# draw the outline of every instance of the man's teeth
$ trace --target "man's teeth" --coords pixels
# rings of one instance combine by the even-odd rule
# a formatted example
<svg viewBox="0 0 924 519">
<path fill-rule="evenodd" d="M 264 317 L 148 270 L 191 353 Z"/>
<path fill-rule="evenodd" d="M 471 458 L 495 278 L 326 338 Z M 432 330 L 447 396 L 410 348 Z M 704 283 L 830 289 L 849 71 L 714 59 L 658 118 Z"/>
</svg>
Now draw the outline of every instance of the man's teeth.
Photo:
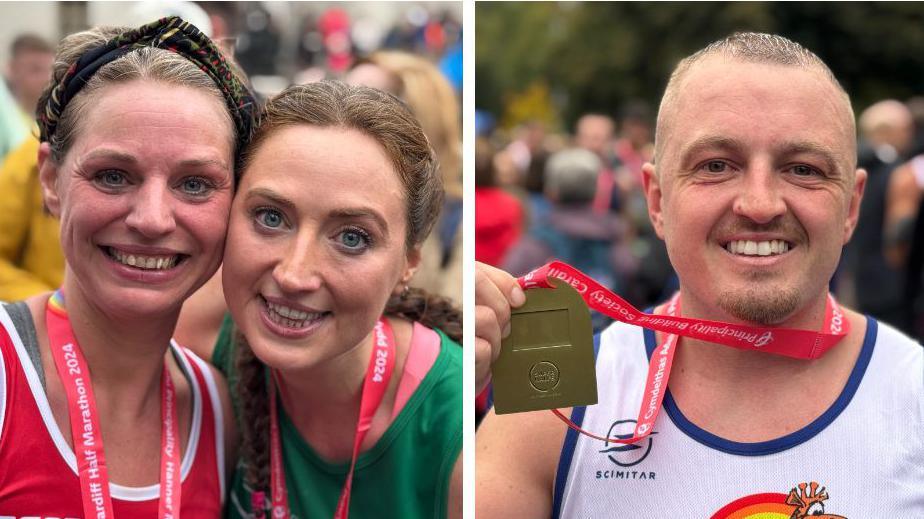
<svg viewBox="0 0 924 519">
<path fill-rule="evenodd" d="M 315 312 L 309 313 L 267 301 L 266 304 L 269 310 L 268 315 L 275 322 L 288 327 L 297 328 L 304 327 L 309 321 L 313 321 L 319 319 L 323 316 L 324 312 Z"/>
<path fill-rule="evenodd" d="M 788 243 L 782 240 L 759 241 L 741 240 L 737 240 L 727 243 L 726 248 L 730 253 L 735 254 L 754 256 L 766 256 L 780 254 L 787 252 L 790 248 Z"/>
<path fill-rule="evenodd" d="M 114 248 L 109 248 L 110 256 L 120 263 L 141 269 L 166 270 L 174 267 L 179 259 L 179 255 L 163 256 L 145 256 L 141 255 L 124 253 Z"/>
</svg>

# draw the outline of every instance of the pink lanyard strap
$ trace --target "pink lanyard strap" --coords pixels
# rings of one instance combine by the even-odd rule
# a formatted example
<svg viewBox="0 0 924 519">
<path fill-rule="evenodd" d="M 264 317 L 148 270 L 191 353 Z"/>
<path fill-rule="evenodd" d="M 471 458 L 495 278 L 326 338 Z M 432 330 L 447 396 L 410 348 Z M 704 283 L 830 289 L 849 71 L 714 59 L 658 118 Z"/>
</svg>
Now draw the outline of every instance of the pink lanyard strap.
<svg viewBox="0 0 924 519">
<path fill-rule="evenodd" d="M 396 344 L 392 328 L 386 319 L 382 318 L 376 323 L 373 333 L 373 347 L 364 381 L 360 406 L 360 413 L 355 435 L 350 466 L 334 516 L 335 519 L 344 519 L 348 517 L 353 475 L 360 448 L 372 424 L 374 416 L 382 401 L 394 369 L 396 353 Z M 275 394 L 276 381 L 272 381 L 269 388 L 270 408 L 270 446 L 272 513 L 273 519 L 288 519 L 290 516 L 282 457 L 282 452 L 278 422 L 278 412 Z M 254 492 L 252 496 L 252 507 L 257 517 L 261 517 L 265 498 L 262 492 Z"/>
<path fill-rule="evenodd" d="M 64 304 L 63 291 L 57 290 L 46 304 L 46 322 L 51 351 L 58 374 L 65 389 L 75 455 L 77 459 L 84 516 L 101 519 L 114 517 L 107 469 L 98 413 L 89 372 L 86 362 L 72 329 Z M 179 430 L 176 415 L 176 394 L 165 362 L 162 378 L 162 395 L 161 408 L 162 418 L 159 517 L 163 519 L 178 518 L 181 500 L 180 455 L 177 445 Z"/>
<path fill-rule="evenodd" d="M 826 302 L 825 321 L 820 331 L 759 327 L 680 317 L 679 292 L 672 297 L 663 315 L 645 314 L 582 272 L 562 262 L 553 261 L 519 278 L 518 283 L 525 289 L 544 287 L 553 288 L 549 280 L 553 278 L 563 280 L 577 290 L 590 308 L 619 321 L 663 332 L 667 334 L 660 346 L 654 350 L 650 361 L 644 393 L 634 433 L 631 438 L 604 438 L 584 431 L 556 409 L 552 412 L 578 432 L 603 441 L 627 444 L 637 442 L 649 434 L 658 416 L 666 389 L 679 336 L 689 337 L 740 349 L 762 351 L 801 359 L 817 359 L 838 343 L 849 332 L 849 323 L 833 297 L 829 293 Z"/>
</svg>

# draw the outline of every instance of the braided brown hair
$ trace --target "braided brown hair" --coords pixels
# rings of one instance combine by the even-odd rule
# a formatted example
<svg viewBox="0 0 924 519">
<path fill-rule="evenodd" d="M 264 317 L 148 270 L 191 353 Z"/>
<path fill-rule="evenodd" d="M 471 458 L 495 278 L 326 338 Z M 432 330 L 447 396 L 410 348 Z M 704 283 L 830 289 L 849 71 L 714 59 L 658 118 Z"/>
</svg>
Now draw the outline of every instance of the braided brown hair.
<svg viewBox="0 0 924 519">
<path fill-rule="evenodd" d="M 334 80 L 290 87 L 268 101 L 253 138 L 243 153 L 244 174 L 257 149 L 274 133 L 283 128 L 300 125 L 355 129 L 373 138 L 384 148 L 400 178 L 406 194 L 407 235 L 405 241 L 407 250 L 419 247 L 430 233 L 438 216 L 443 196 L 442 181 L 432 149 L 419 123 L 405 105 L 394 96 L 368 87 L 350 86 Z M 237 332 L 235 336 L 237 355 L 236 361 L 240 379 L 237 390 L 241 406 L 243 434 L 242 454 L 247 463 L 245 479 L 254 492 L 269 492 L 269 460 L 267 378 L 264 366 L 252 351 L 243 335 Z M 399 295 L 392 295 L 386 306 L 384 314 L 419 322 L 431 328 L 438 328 L 455 341 L 460 341 L 462 333 L 462 313 L 450 299 L 429 294 L 422 289 L 408 288 Z M 262 517 L 262 511 L 255 511 L 258 517 Z"/>
</svg>

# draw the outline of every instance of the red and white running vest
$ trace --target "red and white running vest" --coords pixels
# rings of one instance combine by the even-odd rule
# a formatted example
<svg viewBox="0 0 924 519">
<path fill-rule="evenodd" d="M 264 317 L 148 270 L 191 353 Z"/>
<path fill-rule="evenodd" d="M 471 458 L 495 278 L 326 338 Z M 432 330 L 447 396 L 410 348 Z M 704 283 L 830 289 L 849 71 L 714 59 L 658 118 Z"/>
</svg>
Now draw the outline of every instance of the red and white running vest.
<svg viewBox="0 0 924 519">
<path fill-rule="evenodd" d="M 0 519 L 17 518 L 79 518 L 84 515 L 75 454 L 65 440 L 52 414 L 45 392 L 24 344 L 5 308 L 0 306 L 0 403 Z M 172 342 L 172 348 L 180 366 L 190 382 L 193 401 L 191 429 L 181 465 L 182 489 L 181 518 L 186 519 L 212 519 L 220 516 L 225 490 L 223 423 L 222 409 L 215 382 L 207 365 L 191 352 Z M 142 487 L 127 487 L 109 482 L 115 517 L 136 518 L 158 517 L 159 484 Z"/>
</svg>

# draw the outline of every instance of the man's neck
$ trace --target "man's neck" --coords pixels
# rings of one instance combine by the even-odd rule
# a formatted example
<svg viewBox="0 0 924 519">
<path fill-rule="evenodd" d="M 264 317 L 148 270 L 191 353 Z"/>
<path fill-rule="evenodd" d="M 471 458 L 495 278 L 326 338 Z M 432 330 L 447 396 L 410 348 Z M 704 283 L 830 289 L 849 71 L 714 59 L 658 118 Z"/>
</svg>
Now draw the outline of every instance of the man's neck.
<svg viewBox="0 0 924 519">
<path fill-rule="evenodd" d="M 763 441 L 779 437 L 807 425 L 831 405 L 843 389 L 859 354 L 865 332 L 864 317 L 845 309 L 845 314 L 851 325 L 851 332 L 822 357 L 814 360 L 798 359 L 755 351 L 744 350 L 682 337 L 677 348 L 669 384 L 670 390 L 682 411 L 691 421 L 715 434 L 738 441 Z M 825 302 L 822 298 L 820 308 L 810 308 L 779 325 L 786 328 L 821 330 L 824 318 Z M 718 312 L 702 312 L 682 298 L 682 316 L 714 320 L 724 320 Z M 794 400 L 801 402 L 797 409 L 786 410 Z M 658 333 L 658 340 L 663 341 L 663 335 Z"/>
</svg>

